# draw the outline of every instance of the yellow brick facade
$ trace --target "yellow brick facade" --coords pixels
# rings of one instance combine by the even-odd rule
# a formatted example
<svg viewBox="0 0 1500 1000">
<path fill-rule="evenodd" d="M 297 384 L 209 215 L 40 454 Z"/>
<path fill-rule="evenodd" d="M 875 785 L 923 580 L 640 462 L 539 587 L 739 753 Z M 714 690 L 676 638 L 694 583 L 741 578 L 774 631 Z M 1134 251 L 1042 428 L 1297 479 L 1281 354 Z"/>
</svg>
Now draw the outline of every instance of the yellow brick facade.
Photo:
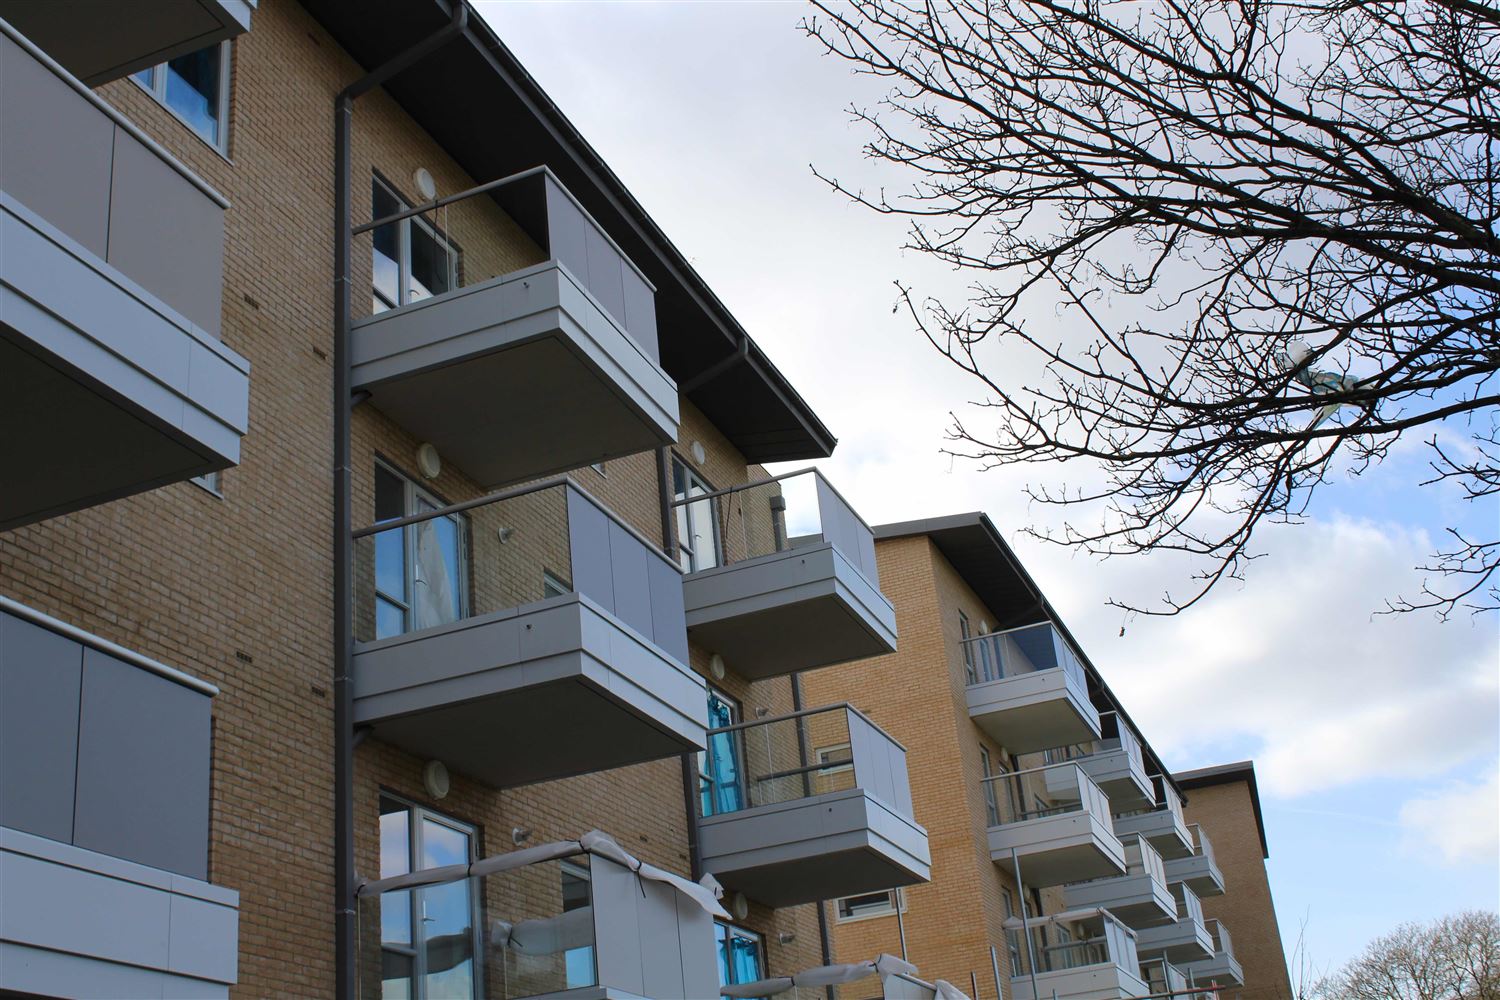
<svg viewBox="0 0 1500 1000">
<path fill-rule="evenodd" d="M 0 535 L 0 593 L 215 684 L 209 881 L 240 892 L 239 981 L 232 994 L 247 998 L 328 996 L 334 983 L 332 613 L 333 100 L 363 69 L 293 0 L 264 0 L 255 12 L 253 29 L 233 42 L 228 155 L 212 149 L 129 79 L 105 85 L 98 93 L 226 197 L 222 340 L 251 363 L 250 419 L 239 465 L 223 474 L 222 499 L 191 483 L 173 485 Z M 422 786 L 422 760 L 370 739 L 355 754 L 356 868 L 367 879 L 379 873 L 378 798 L 387 791 L 478 827 L 480 854 L 512 850 L 512 828 L 528 828 L 534 844 L 602 828 L 638 857 L 688 875 L 689 827 L 682 760 L 671 759 L 501 792 L 456 773 L 448 796 L 433 802 Z M 353 118 L 354 222 L 369 220 L 369 179 L 379 173 L 407 197 L 415 168 L 431 170 L 441 195 L 490 179 L 470 177 L 383 92 L 361 98 Z M 418 441 L 368 403 L 355 409 L 352 436 L 355 527 L 373 522 L 376 461 L 402 472 L 445 502 L 481 496 L 479 486 L 450 464 L 430 483 L 416 477 Z M 432 220 L 462 248 L 465 283 L 534 263 L 542 252 L 487 198 L 457 204 Z M 647 451 L 572 475 L 647 539 L 664 548 L 658 454 Z M 794 971 L 821 963 L 816 907 L 753 908 L 742 924 L 764 935 L 769 970 Z M 704 444 L 703 475 L 720 488 L 763 476 L 684 398 L 681 441 Z M 472 584 L 475 611 L 513 604 L 558 556 L 555 544 L 527 552 L 524 570 Z M 791 710 L 788 678 L 750 685 L 732 674 L 719 684 L 752 709 Z M 492 561 L 496 537 L 484 508 L 472 512 L 476 568 Z M 540 498 L 524 512 L 533 537 L 559 538 L 555 506 Z M 369 286 L 371 254 L 368 236 L 355 240 L 355 288 Z M 370 631 L 368 567 L 355 626 Z M 692 666 L 707 676 L 709 652 L 693 645 Z M 355 294 L 355 316 L 369 312 L 370 299 Z"/>
</svg>

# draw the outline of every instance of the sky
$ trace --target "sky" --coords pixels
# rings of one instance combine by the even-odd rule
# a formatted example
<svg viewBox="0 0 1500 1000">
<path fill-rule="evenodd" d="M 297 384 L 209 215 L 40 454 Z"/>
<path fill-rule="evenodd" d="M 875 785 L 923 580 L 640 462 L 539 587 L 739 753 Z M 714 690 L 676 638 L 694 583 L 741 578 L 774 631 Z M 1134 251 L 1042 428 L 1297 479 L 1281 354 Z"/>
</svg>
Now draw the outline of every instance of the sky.
<svg viewBox="0 0 1500 1000">
<path fill-rule="evenodd" d="M 796 29 L 809 9 L 797 3 L 480 2 L 479 10 L 841 441 L 820 467 L 871 524 L 983 509 L 1000 528 L 1168 766 L 1176 770 L 1254 759 L 1271 852 L 1267 865 L 1288 961 L 1301 949 L 1313 970 L 1332 970 L 1398 924 L 1472 908 L 1500 909 L 1500 621 L 1495 617 L 1374 616 L 1387 598 L 1417 590 L 1420 565 L 1455 518 L 1493 530 L 1500 509 L 1465 511 L 1453 496 L 1414 486 L 1427 468 L 1422 449 L 1404 445 L 1377 471 L 1321 493 L 1308 524 L 1266 529 L 1246 582 L 1227 585 L 1181 617 L 1128 617 L 1105 603 L 1111 597 L 1183 591 L 1183 568 L 1155 556 L 1100 562 L 1022 535 L 1027 525 L 1055 523 L 1055 515 L 1027 503 L 1023 490 L 1046 470 L 989 470 L 941 453 L 953 413 L 979 423 L 978 387 L 937 353 L 894 306 L 896 279 L 950 303 L 962 301 L 965 280 L 901 249 L 904 225 L 850 204 L 814 177 L 811 167 L 854 184 L 892 183 L 861 157 L 862 134 L 846 109 L 880 95 Z"/>
</svg>

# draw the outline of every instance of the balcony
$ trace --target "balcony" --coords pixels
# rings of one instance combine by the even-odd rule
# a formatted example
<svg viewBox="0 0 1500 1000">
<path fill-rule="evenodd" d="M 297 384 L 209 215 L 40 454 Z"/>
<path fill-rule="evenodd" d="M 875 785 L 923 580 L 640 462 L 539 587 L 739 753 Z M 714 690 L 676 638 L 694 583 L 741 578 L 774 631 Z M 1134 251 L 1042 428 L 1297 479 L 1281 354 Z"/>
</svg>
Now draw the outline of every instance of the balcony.
<svg viewBox="0 0 1500 1000">
<path fill-rule="evenodd" d="M 1120 1000 L 1148 995 L 1148 989 L 1140 977 L 1140 964 L 1136 951 L 1135 933 L 1105 910 L 1087 909 L 1026 920 L 1024 937 L 1020 918 L 1011 918 L 1005 922 L 1011 938 L 1011 952 L 1018 960 L 1011 976 L 1011 1000 L 1046 1000 L 1053 997 L 1068 1000 Z"/>
<path fill-rule="evenodd" d="M 718 990 L 713 917 L 701 903 L 667 882 L 635 873 L 634 860 L 614 846 L 610 856 L 577 849 L 567 853 L 565 843 L 543 845 L 478 861 L 467 878 L 439 869 L 389 876 L 359 889 L 358 997 L 371 1000 L 394 996 L 471 997 L 510 1000 L 526 997 L 565 997 L 569 1000 L 627 1000 L 642 997 L 713 997 Z"/>
<path fill-rule="evenodd" d="M 1115 832 L 1121 836 L 1135 834 L 1144 835 L 1167 863 L 1192 856 L 1194 843 L 1182 812 L 1182 801 L 1176 790 L 1159 776 L 1152 776 L 1157 804 L 1148 808 L 1123 812 L 1116 816 L 1114 822 Z"/>
<path fill-rule="evenodd" d="M 1141 974 L 1148 986 L 1151 995 L 1192 997 L 1192 1000 L 1199 1000 L 1198 996 L 1190 993 L 1191 986 L 1189 977 L 1183 970 L 1161 958 L 1156 958 L 1141 962 Z"/>
<path fill-rule="evenodd" d="M 974 637 L 965 641 L 964 658 L 968 676 L 967 697 L 969 715 L 991 738 L 1014 753 L 1024 753 L 1095 740 L 1101 736 L 1101 718 L 1089 699 L 1084 671 L 1077 656 L 1053 625 L 1045 623 Z"/>
<path fill-rule="evenodd" d="M 1170 882 L 1184 882 L 1200 897 L 1222 895 L 1225 891 L 1223 875 L 1216 862 L 1211 841 L 1199 824 L 1190 824 L 1188 828 L 1194 846 L 1192 855 L 1166 862 L 1166 875 Z"/>
<path fill-rule="evenodd" d="M 677 387 L 659 366 L 654 287 L 549 171 L 539 167 L 445 200 L 428 213 L 401 210 L 356 228 L 356 255 L 373 262 L 374 314 L 352 323 L 353 389 L 370 393 L 372 404 L 487 487 L 517 482 L 672 443 L 678 431 Z M 412 270 L 414 245 L 421 244 L 422 275 Z"/>
<path fill-rule="evenodd" d="M 225 200 L 4 23 L 0 24 L 0 240 L 0 426 L 0 465 L 10 471 L 0 495 L 0 529 L 11 528 L 236 465 L 248 414 L 248 362 L 219 342 Z"/>
<path fill-rule="evenodd" d="M 1114 711 L 1099 714 L 1104 738 L 1047 752 L 1049 761 L 1075 760 L 1109 797 L 1112 808 L 1118 813 L 1149 807 L 1155 803 L 1154 787 L 1146 771 L 1140 742 L 1129 726 L 1119 721 Z"/>
<path fill-rule="evenodd" d="M 1067 885 L 1065 892 L 1065 903 L 1070 910 L 1101 906 L 1127 925 L 1136 929 L 1157 925 L 1175 919 L 1177 903 L 1169 889 L 1162 859 L 1144 838 L 1136 836 L 1122 839 L 1126 862 L 1126 874 Z"/>
<path fill-rule="evenodd" d="M 94 87 L 216 43 L 229 40 L 248 30 L 258 0 L 134 0 L 130 3 L 97 3 L 63 0 L 6 4 L 5 13 L 11 24 L 87 86 Z"/>
<path fill-rule="evenodd" d="M 355 723 L 384 741 L 502 789 L 702 750 L 707 702 L 704 681 L 688 667 L 679 570 L 674 563 L 566 477 L 509 491 L 451 508 L 382 521 L 356 533 L 354 672 Z"/>
<path fill-rule="evenodd" d="M 1206 924 L 1212 943 L 1212 957 L 1190 963 L 1185 967 L 1195 985 L 1210 987 L 1243 986 L 1244 982 L 1242 966 L 1235 956 L 1229 932 L 1218 920 L 1208 919 Z"/>
<path fill-rule="evenodd" d="M 676 531 L 685 575 L 683 585 L 688 627 L 693 639 L 720 654 L 742 677 L 757 680 L 892 652 L 896 647 L 895 612 L 879 589 L 872 530 L 817 470 L 804 471 L 712 493 L 682 493 L 674 503 Z"/>
<path fill-rule="evenodd" d="M 0 597 L 0 881 L 5 901 L 0 907 L 0 993 L 117 996 L 155 995 L 225 997 L 237 977 L 238 894 L 208 883 L 212 686 Z"/>
<path fill-rule="evenodd" d="M 914 821 L 904 748 L 852 707 L 837 705 L 710 730 L 702 767 L 699 839 L 704 869 L 726 886 L 775 908 L 899 887 L 929 880 L 930 857 L 925 830 Z"/>
<path fill-rule="evenodd" d="M 1182 883 L 1175 883 L 1170 887 L 1176 903 L 1176 916 L 1173 922 L 1140 930 L 1138 934 L 1138 947 L 1143 953 L 1158 954 L 1174 964 L 1183 964 L 1210 958 L 1213 954 L 1213 942 L 1205 926 L 1201 904 L 1196 894 Z"/>
<path fill-rule="evenodd" d="M 1111 829 L 1108 798 L 1075 762 L 986 777 L 984 795 L 989 814 L 988 844 L 992 860 L 1008 872 L 1014 871 L 1013 857 L 1019 860 L 1021 881 L 1032 887 L 1045 887 L 1124 874 L 1126 870 L 1125 849 Z"/>
</svg>

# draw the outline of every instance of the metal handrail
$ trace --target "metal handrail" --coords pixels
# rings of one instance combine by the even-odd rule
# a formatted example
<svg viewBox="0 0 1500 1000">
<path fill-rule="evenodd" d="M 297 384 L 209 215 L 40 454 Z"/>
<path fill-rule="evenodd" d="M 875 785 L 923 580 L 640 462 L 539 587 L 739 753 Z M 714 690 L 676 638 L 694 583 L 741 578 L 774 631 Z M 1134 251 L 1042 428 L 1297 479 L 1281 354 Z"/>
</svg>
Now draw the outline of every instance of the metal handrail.
<svg viewBox="0 0 1500 1000">
<path fill-rule="evenodd" d="M 819 478 L 861 524 L 873 534 L 873 529 L 848 500 L 817 467 L 808 467 L 762 479 L 672 500 L 670 506 L 677 507 L 708 500 L 786 480 L 802 475 L 811 474 Z"/>
<path fill-rule="evenodd" d="M 829 705 L 804 709 L 781 715 L 749 720 L 727 726 L 706 730 L 707 736 L 738 731 L 773 723 L 793 720 L 817 714 L 843 709 L 860 718 L 905 753 L 907 748 L 866 715 L 849 702 L 842 702 Z"/>
<path fill-rule="evenodd" d="M 610 508 L 569 475 L 562 475 L 535 483 L 493 492 L 480 497 L 409 515 L 377 522 L 351 532 L 351 537 L 356 540 L 373 535 L 488 505 L 555 488 L 573 489 L 652 553 L 672 567 L 680 574 L 682 570 L 681 565 L 634 527 L 623 520 Z"/>
<path fill-rule="evenodd" d="M 1092 782 L 1092 780 L 1076 761 L 1070 760 L 1049 764 L 1028 768 L 1002 772 L 992 775 L 982 777 L 981 781 L 988 782 L 1008 778 L 1012 778 L 1027 774 L 1060 768 L 1071 767 L 1076 768 L 1081 777 Z"/>
</svg>

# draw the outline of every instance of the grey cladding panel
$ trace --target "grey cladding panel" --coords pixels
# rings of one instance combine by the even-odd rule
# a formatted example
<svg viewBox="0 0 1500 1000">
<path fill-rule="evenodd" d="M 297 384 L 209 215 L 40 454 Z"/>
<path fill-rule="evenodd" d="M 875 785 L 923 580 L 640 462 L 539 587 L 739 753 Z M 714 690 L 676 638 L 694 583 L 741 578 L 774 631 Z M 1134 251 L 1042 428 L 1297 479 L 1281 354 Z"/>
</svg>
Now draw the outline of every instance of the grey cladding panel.
<svg viewBox="0 0 1500 1000">
<path fill-rule="evenodd" d="M 659 351 L 654 292 L 632 267 L 623 267 L 622 274 L 624 297 L 624 315 L 622 321 L 627 331 L 653 361 L 659 363 Z"/>
<path fill-rule="evenodd" d="M 110 166 L 115 126 L 109 119 L 7 37 L 0 34 L 0 136 L 10 140 L 0 140 L 0 187 L 99 257 L 105 257 L 110 195 Z"/>
<path fill-rule="evenodd" d="M 77 846 L 200 879 L 206 879 L 210 753 L 210 702 L 207 696 L 88 648 L 84 658 L 74 842 Z"/>
<path fill-rule="evenodd" d="M 548 237 L 550 242 L 549 251 L 552 257 L 559 261 L 587 287 L 589 283 L 587 232 L 591 227 L 579 209 L 549 176 L 547 180 L 546 194 Z"/>
<path fill-rule="evenodd" d="M 878 573 L 874 557 L 873 540 L 871 533 L 848 506 L 821 476 L 815 476 L 823 536 L 830 542 L 872 582 L 878 584 Z"/>
<path fill-rule="evenodd" d="M 217 336 L 220 332 L 223 244 L 222 210 L 161 159 L 126 133 L 118 131 L 116 136 L 109 234 L 108 262 L 152 292 L 199 327 Z"/>
<path fill-rule="evenodd" d="M 595 911 L 596 947 L 596 961 L 601 985 L 644 996 L 643 955 L 635 925 L 636 900 L 639 893 L 636 876 L 623 867 L 605 859 L 595 856 L 590 861 L 592 893 Z"/>
<path fill-rule="evenodd" d="M 648 560 L 656 559 L 621 525 L 611 521 L 609 525 L 610 555 L 615 600 L 613 609 L 617 618 L 647 638 L 651 638 L 654 629 L 648 575 Z"/>
<path fill-rule="evenodd" d="M 0 825 L 67 843 L 73 834 L 74 791 L 80 686 L 83 652 L 80 645 L 51 631 L 0 612 Z"/>
<path fill-rule="evenodd" d="M 574 589 L 612 612 L 615 606 L 613 577 L 610 559 L 610 532 L 609 521 L 601 510 L 573 489 L 567 489 L 568 524 Z"/>
<path fill-rule="evenodd" d="M 626 315 L 622 273 L 626 268 L 624 261 L 603 233 L 591 224 L 585 232 L 588 263 L 588 274 L 586 286 L 605 308 L 623 327 L 626 323 Z"/>
<path fill-rule="evenodd" d="M 650 558 L 647 567 L 651 597 L 652 623 L 652 636 L 656 645 L 683 663 L 689 663 L 689 656 L 685 624 L 684 595 L 682 576 L 674 567 L 659 559 Z"/>
</svg>

